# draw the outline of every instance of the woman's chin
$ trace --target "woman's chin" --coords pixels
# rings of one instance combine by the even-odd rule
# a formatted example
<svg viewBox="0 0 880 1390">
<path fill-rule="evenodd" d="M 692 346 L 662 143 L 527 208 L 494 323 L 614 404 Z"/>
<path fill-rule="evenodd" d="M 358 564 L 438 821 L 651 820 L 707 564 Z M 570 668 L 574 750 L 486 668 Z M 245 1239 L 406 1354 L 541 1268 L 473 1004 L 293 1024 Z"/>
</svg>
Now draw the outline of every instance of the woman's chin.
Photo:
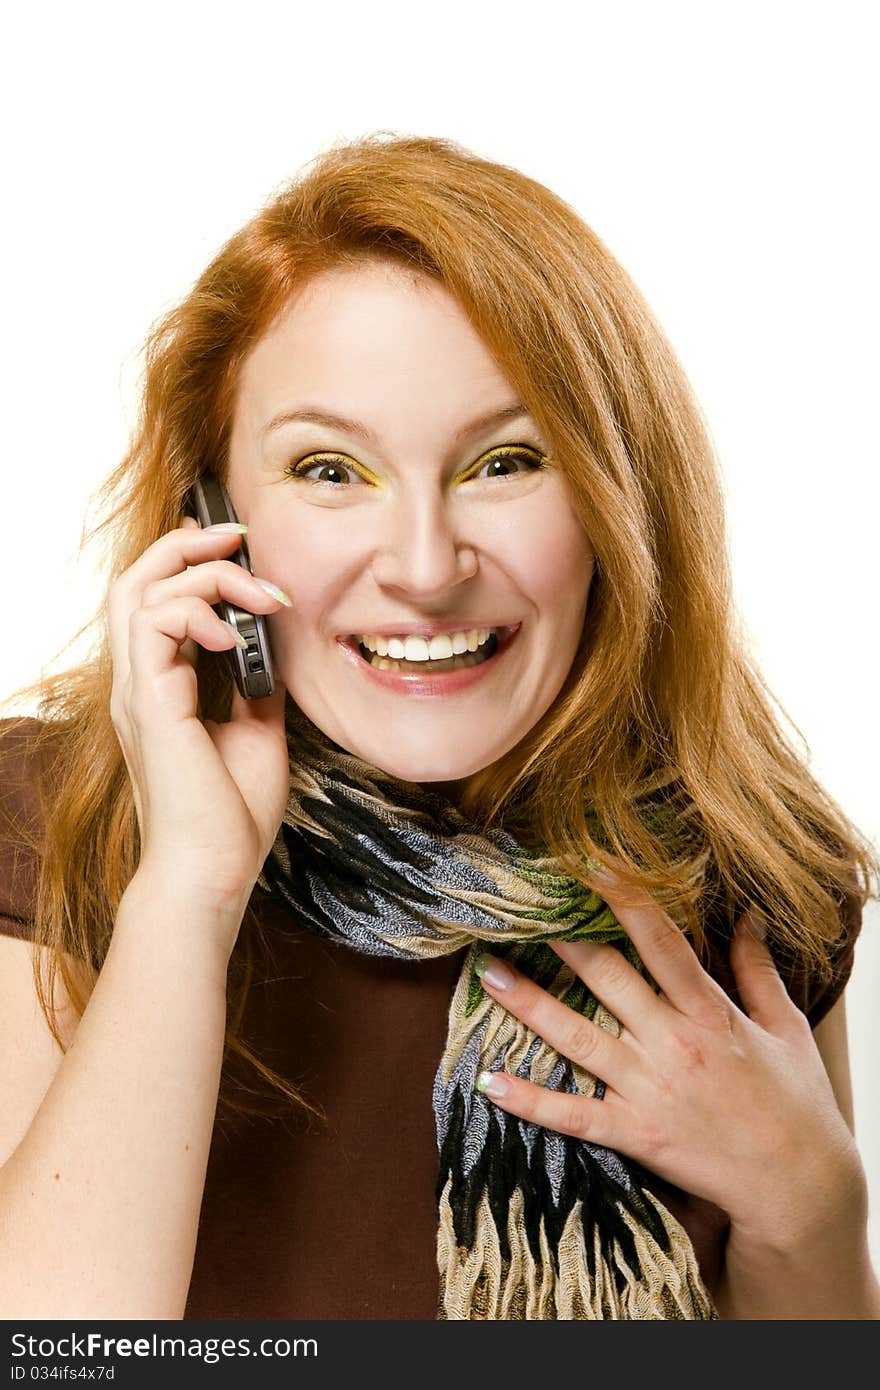
<svg viewBox="0 0 880 1390">
<path fill-rule="evenodd" d="M 312 713 L 304 706 L 304 711 L 324 734 L 350 755 L 398 780 L 420 785 L 427 790 L 450 796 L 458 796 L 465 790 L 470 780 L 493 764 L 505 749 L 491 751 L 491 756 L 487 757 L 486 743 L 469 748 L 459 747 L 456 758 L 450 758 L 448 747 L 442 757 L 444 739 L 412 738 L 408 747 L 407 729 L 386 727 L 379 731 L 370 731 L 373 736 L 362 736 L 359 730 L 351 730 L 350 721 L 337 717 L 331 720 L 324 718 L 328 702 Z M 397 746 L 393 747 L 395 731 L 397 735 Z"/>
</svg>

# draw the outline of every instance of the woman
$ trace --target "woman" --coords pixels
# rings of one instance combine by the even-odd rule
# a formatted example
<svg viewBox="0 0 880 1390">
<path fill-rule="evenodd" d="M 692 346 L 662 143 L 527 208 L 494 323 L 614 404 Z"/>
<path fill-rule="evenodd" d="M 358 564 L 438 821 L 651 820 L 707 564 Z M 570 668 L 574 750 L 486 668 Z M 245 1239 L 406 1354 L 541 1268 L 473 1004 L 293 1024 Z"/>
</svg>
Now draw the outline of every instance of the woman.
<svg viewBox="0 0 880 1390">
<path fill-rule="evenodd" d="M 575 212 L 537 183 L 441 140 L 371 138 L 328 152 L 233 238 L 150 339 L 140 428 L 106 489 L 116 540 L 105 631 L 92 663 L 40 684 L 42 720 L 4 724 L 11 852 L 30 842 L 34 858 L 6 880 L 1 1051 L 22 1059 L 5 1081 L 0 1302 L 11 1317 L 872 1318 L 880 1307 L 866 1242 L 866 1182 L 851 1131 L 842 993 L 876 858 L 785 739 L 734 622 L 719 483 L 703 424 L 681 369 L 633 284 Z M 243 700 L 229 674 L 235 635 L 212 608 L 222 600 L 267 617 L 277 689 L 265 699 Z M 246 529 L 255 578 L 234 562 L 241 531 L 199 529 L 186 505 L 195 478 L 216 471 Z M 254 1067 L 285 1102 L 283 1125 L 255 1122 Z"/>
</svg>

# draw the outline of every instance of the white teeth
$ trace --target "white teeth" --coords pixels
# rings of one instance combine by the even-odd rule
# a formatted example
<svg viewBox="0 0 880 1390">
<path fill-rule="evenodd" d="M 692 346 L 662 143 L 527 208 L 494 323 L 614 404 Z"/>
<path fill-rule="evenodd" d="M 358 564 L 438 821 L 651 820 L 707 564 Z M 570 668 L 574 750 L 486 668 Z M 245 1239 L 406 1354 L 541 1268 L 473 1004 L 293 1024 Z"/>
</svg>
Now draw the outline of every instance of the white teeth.
<svg viewBox="0 0 880 1390">
<path fill-rule="evenodd" d="M 428 644 L 428 654 L 431 660 L 450 658 L 454 653 L 453 643 L 450 634 L 437 634 L 431 638 Z M 407 652 L 409 655 L 409 643 L 407 643 Z"/>
<path fill-rule="evenodd" d="M 481 664 L 485 658 L 484 652 L 479 651 L 475 653 L 466 652 L 435 663 L 438 671 L 453 671 L 471 667 Z M 375 669 L 401 672 L 407 664 L 405 660 L 392 660 L 391 658 L 374 655 L 370 657 L 370 664 Z M 419 669 L 425 671 L 430 665 L 430 663 L 419 663 Z"/>
<path fill-rule="evenodd" d="M 437 634 L 429 639 L 416 636 L 386 638 L 369 634 L 361 635 L 357 638 L 365 648 L 381 657 L 418 662 L 429 660 L 447 660 L 453 656 L 476 652 L 496 630 L 492 627 L 457 631 L 453 633 Z"/>
</svg>

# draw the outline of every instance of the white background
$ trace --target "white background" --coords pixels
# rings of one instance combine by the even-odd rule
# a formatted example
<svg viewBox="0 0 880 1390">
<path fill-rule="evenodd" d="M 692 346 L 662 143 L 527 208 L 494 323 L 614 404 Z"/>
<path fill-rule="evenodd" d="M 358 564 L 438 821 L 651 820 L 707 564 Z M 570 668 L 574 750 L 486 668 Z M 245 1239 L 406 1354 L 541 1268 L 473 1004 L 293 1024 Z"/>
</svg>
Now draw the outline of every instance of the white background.
<svg viewBox="0 0 880 1390">
<path fill-rule="evenodd" d="M 878 837 L 877 640 L 877 370 L 876 55 L 867 3 L 545 3 L 335 4 L 310 13 L 292 4 L 157 4 L 18 7 L 5 24 L 1 100 L 7 194 L 0 232 L 3 275 L 3 505 L 7 603 L 0 697 L 40 672 L 100 603 L 99 553 L 76 555 L 90 495 L 123 454 L 133 421 L 139 349 L 150 323 L 186 290 L 219 246 L 271 193 L 330 142 L 378 130 L 446 136 L 534 176 L 571 202 L 635 278 L 664 325 L 706 410 L 726 481 L 735 585 L 755 647 L 777 697 L 809 741 L 815 771 L 868 836 Z M 872 1250 L 880 1268 L 880 1137 L 876 1112 L 880 914 L 873 902 L 867 911 L 848 997 L 858 1136 L 872 1191 Z"/>
</svg>

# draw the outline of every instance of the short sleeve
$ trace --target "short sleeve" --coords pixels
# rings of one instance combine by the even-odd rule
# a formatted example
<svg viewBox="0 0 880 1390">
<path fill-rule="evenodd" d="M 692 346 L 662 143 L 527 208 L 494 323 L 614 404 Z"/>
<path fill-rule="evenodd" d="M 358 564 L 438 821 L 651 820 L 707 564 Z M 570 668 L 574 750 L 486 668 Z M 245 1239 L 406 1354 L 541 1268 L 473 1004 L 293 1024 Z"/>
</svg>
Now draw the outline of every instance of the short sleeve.
<svg viewBox="0 0 880 1390">
<path fill-rule="evenodd" d="M 34 905 L 39 867 L 37 852 L 26 843 L 26 838 L 38 834 L 41 824 L 36 778 L 37 760 L 33 742 L 41 722 L 32 718 L 0 719 L 0 934 L 27 939 L 33 937 Z"/>
<path fill-rule="evenodd" d="M 815 1028 L 828 1013 L 843 992 L 853 970 L 855 946 L 862 926 L 862 900 L 854 881 L 845 895 L 838 890 L 838 906 L 842 929 L 837 939 L 829 949 L 831 972 L 830 979 L 822 979 L 814 967 L 790 949 L 771 939 L 770 949 L 778 972 L 792 1001 L 806 1016 L 811 1028 Z M 730 960 L 730 927 L 720 914 L 712 914 L 706 923 L 708 952 L 704 965 L 708 972 L 722 987 L 738 1007 L 743 1008 Z M 739 902 L 734 921 L 748 904 Z"/>
<path fill-rule="evenodd" d="M 841 916 L 845 931 L 832 949 L 832 962 L 833 974 L 830 983 L 823 983 L 805 972 L 803 986 L 804 1003 L 802 1007 L 813 1029 L 829 1012 L 841 995 L 851 975 L 854 963 L 855 945 L 862 927 L 862 914 L 861 897 L 851 890 L 841 904 Z"/>
</svg>

